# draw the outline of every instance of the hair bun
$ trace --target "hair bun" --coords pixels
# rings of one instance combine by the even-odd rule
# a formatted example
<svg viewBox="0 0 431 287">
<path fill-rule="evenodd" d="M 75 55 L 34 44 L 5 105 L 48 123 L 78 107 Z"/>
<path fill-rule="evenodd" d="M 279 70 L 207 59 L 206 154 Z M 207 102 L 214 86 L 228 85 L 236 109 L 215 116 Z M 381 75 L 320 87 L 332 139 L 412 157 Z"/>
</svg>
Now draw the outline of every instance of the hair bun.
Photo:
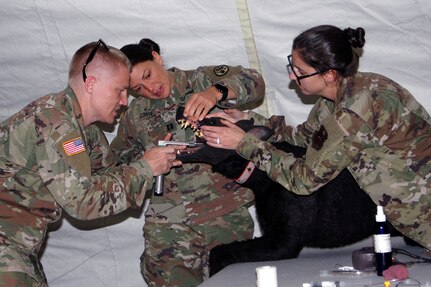
<svg viewBox="0 0 431 287">
<path fill-rule="evenodd" d="M 154 51 L 160 54 L 160 48 L 158 44 L 152 40 L 148 38 L 144 38 L 139 41 L 139 45 L 143 47 L 152 51 Z"/>
<path fill-rule="evenodd" d="M 353 48 L 361 48 L 364 46 L 365 42 L 365 31 L 363 28 L 359 27 L 355 29 L 349 28 L 348 28 L 344 30 L 346 34 L 347 38 L 349 42 Z"/>
</svg>

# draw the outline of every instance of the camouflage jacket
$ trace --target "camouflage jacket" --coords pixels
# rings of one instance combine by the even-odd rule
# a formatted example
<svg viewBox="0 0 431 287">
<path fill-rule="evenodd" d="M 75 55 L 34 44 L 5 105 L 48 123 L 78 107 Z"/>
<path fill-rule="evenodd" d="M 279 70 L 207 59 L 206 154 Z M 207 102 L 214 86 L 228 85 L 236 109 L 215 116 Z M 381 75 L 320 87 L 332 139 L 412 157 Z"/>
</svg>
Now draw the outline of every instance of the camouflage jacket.
<svg viewBox="0 0 431 287">
<path fill-rule="evenodd" d="M 179 105 L 184 106 L 187 101 L 193 93 L 204 91 L 216 82 L 231 88 L 237 94 L 236 105 L 240 105 L 263 99 L 265 86 L 261 75 L 254 70 L 237 67 L 222 66 L 200 67 L 196 70 L 184 71 L 174 68 L 168 70 L 174 74 L 174 84 L 170 96 L 164 100 L 150 100 L 140 96 L 134 99 L 121 119 L 116 138 L 111 142 L 111 147 L 118 152 L 120 158 L 125 162 L 132 155 L 153 147 L 170 132 L 174 135 L 172 140 L 181 141 L 195 141 L 195 136 L 192 129 L 183 129 L 176 121 L 176 112 Z M 184 223 L 198 224 L 228 213 L 252 201 L 253 195 L 250 190 L 241 187 L 233 181 L 211 171 L 211 166 L 204 164 L 183 164 L 182 167 L 174 168 L 165 178 L 163 196 L 153 196 L 149 207 L 146 213 L 146 220 L 157 222 Z M 231 101 L 218 104 L 224 107 L 233 105 Z"/>
<path fill-rule="evenodd" d="M 113 154 L 102 131 L 94 125 L 84 128 L 79 104 L 72 90 L 68 88 L 63 92 L 48 95 L 33 102 L 1 124 L 0 131 L 0 271 L 19 271 L 27 273 L 34 277 L 34 268 L 30 261 L 31 257 L 35 258 L 44 239 L 48 223 L 55 221 L 60 217 L 62 208 L 71 216 L 81 219 L 92 219 L 118 213 L 132 206 L 142 205 L 145 194 L 145 187 L 152 184 L 152 171 L 144 160 L 131 163 L 130 166 L 115 166 Z"/>
<path fill-rule="evenodd" d="M 340 171 L 347 167 L 361 187 L 368 193 L 375 203 L 383 206 L 388 219 L 397 229 L 427 247 L 431 247 L 431 165 L 431 120 L 429 114 L 414 98 L 409 92 L 389 79 L 380 75 L 369 73 L 358 73 L 354 76 L 343 80 L 335 102 L 320 98 L 310 112 L 306 122 L 296 127 L 285 125 L 283 117 L 273 117 L 267 120 L 255 114 L 249 115 L 259 123 L 265 123 L 277 130 L 273 140 L 286 140 L 297 145 L 308 147 L 305 158 L 296 159 L 290 154 L 274 149 L 270 143 L 263 142 L 248 134 L 242 139 L 237 150 L 242 156 L 256 163 L 259 168 L 267 172 L 271 177 L 289 190 L 299 194 L 309 194 L 337 176 Z"/>
</svg>

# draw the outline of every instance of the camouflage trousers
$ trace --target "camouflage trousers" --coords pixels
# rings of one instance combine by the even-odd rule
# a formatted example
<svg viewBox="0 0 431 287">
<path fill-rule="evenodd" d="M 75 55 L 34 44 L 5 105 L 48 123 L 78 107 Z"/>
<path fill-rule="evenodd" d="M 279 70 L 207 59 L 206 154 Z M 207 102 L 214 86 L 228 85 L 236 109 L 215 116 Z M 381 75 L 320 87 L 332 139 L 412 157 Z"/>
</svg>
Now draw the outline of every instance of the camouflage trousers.
<svg viewBox="0 0 431 287">
<path fill-rule="evenodd" d="M 47 287 L 48 285 L 44 282 L 38 282 L 28 274 L 21 272 L 4 272 L 0 271 L 0 287 L 9 287 L 13 286 L 16 287 Z"/>
<path fill-rule="evenodd" d="M 208 265 L 209 252 L 212 247 L 237 240 L 246 240 L 252 238 L 253 232 L 253 221 L 246 207 L 243 207 L 231 213 L 199 225 L 192 225 L 182 224 L 146 222 L 144 227 L 145 249 L 141 257 L 141 271 L 148 286 L 167 287 L 177 286 L 186 287 L 198 286 L 203 280 L 207 279 L 209 274 Z"/>
<path fill-rule="evenodd" d="M 46 278 L 41 264 L 36 254 L 31 253 L 27 250 L 21 248 L 17 245 L 8 245 L 0 245 L 0 287 L 7 286 L 45 287 L 48 286 Z"/>
</svg>

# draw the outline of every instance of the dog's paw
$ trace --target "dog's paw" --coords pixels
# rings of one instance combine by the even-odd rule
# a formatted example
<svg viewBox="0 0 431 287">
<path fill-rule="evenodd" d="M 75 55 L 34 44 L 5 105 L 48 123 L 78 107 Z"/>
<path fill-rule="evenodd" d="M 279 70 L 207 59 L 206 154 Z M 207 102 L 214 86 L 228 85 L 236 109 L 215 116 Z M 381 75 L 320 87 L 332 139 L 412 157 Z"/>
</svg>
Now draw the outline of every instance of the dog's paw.
<svg viewBox="0 0 431 287">
<path fill-rule="evenodd" d="M 209 259 L 209 266 L 210 276 L 212 276 L 220 271 L 224 268 L 229 265 L 229 259 L 225 256 L 229 254 L 225 251 L 225 245 L 220 245 L 211 249 Z"/>
</svg>

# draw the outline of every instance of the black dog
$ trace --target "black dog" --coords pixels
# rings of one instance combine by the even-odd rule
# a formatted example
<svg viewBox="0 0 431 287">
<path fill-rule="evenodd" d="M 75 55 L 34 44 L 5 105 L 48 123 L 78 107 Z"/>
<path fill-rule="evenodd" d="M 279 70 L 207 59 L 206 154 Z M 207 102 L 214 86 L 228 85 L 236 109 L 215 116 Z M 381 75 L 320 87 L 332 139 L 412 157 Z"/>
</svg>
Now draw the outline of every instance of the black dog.
<svg viewBox="0 0 431 287">
<path fill-rule="evenodd" d="M 333 248 L 348 245 L 366 238 L 373 234 L 375 221 L 376 206 L 365 192 L 358 185 L 352 176 L 347 170 L 343 170 L 336 178 L 314 193 L 308 196 L 300 196 L 289 191 L 268 177 L 266 173 L 256 168 L 248 179 L 242 185 L 253 190 L 255 197 L 256 214 L 264 236 L 254 239 L 217 246 L 211 250 L 209 263 L 211 276 L 232 263 L 277 260 L 294 258 L 298 256 L 303 247 Z M 240 177 L 249 162 L 237 155 L 235 151 L 215 148 L 206 145 L 201 148 L 196 148 L 177 156 L 182 162 L 204 162 L 212 165 L 214 170 L 229 178 L 236 179 Z M 251 121 L 242 121 L 237 124 L 244 129 L 262 139 L 266 140 L 272 135 L 272 131 L 265 127 L 252 127 Z M 293 146 L 286 142 L 274 143 L 277 148 L 294 154 L 297 158 L 303 156 L 305 152 L 304 148 Z M 219 125 L 219 121 L 211 118 L 211 122 L 201 124 Z"/>
</svg>

